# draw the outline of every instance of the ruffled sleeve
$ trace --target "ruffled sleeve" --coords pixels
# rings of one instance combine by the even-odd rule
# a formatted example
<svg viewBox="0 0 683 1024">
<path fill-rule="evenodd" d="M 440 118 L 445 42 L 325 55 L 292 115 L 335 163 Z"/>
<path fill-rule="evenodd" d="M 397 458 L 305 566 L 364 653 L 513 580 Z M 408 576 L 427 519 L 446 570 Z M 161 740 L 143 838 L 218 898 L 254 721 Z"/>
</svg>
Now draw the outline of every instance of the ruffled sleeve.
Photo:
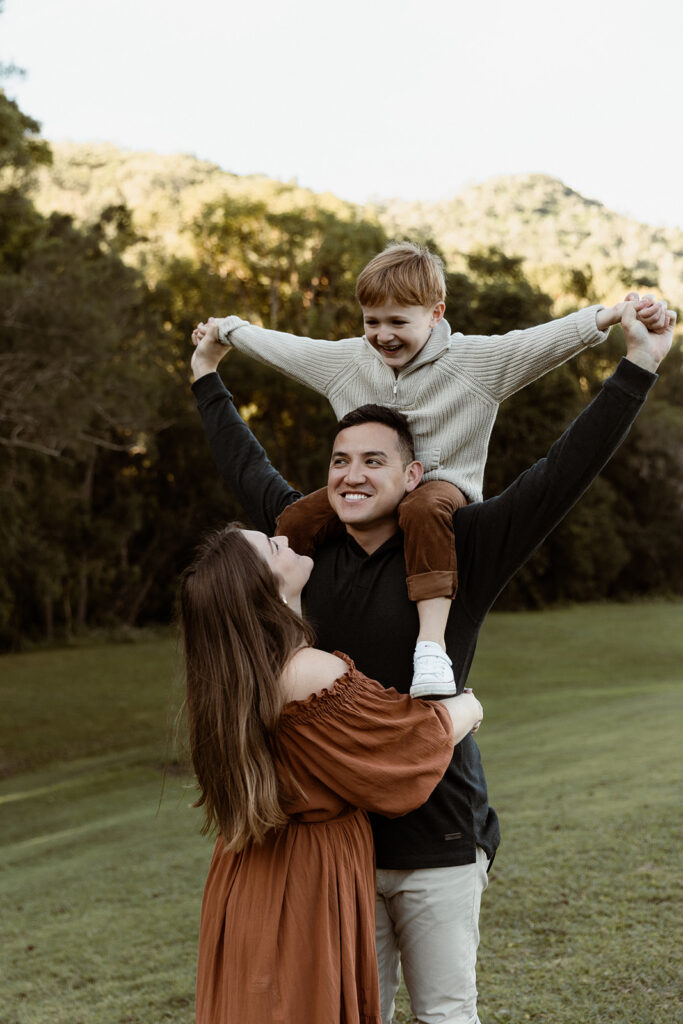
<svg viewBox="0 0 683 1024">
<path fill-rule="evenodd" d="M 302 701 L 290 702 L 283 710 L 280 729 L 289 762 L 296 775 L 310 774 L 331 791 L 352 805 L 390 817 L 405 814 L 423 804 L 442 777 L 452 757 L 454 742 L 450 714 L 439 703 L 416 700 L 388 689 L 358 672 L 344 655 L 338 655 L 349 663 L 349 669 L 331 688 Z"/>
</svg>

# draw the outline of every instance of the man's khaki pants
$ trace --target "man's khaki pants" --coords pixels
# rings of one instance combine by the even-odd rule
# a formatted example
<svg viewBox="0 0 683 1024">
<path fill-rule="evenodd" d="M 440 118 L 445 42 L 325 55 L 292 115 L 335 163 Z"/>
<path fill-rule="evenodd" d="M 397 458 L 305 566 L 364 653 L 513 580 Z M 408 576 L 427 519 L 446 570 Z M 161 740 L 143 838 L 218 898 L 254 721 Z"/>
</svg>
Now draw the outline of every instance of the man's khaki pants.
<svg viewBox="0 0 683 1024">
<path fill-rule="evenodd" d="M 477 849 L 477 862 L 462 866 L 405 871 L 377 869 L 376 935 L 383 1024 L 391 1024 L 402 967 L 413 1013 L 424 1024 L 480 1024 L 477 1014 L 476 959 L 479 936 L 478 924 L 481 896 L 487 885 L 487 856 L 483 850 Z"/>
</svg>

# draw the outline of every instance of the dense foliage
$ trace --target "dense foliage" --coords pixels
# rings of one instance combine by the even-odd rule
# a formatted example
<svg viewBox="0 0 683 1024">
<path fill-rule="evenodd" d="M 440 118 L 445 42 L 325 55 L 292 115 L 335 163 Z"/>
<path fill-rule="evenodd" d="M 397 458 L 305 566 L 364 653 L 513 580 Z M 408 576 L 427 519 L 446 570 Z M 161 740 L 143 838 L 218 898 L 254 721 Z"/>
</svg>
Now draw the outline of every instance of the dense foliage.
<svg viewBox="0 0 683 1024">
<path fill-rule="evenodd" d="M 559 315 L 581 295 L 591 301 L 620 300 L 624 286 L 658 290 L 679 310 L 683 305 L 683 230 L 649 226 L 610 210 L 596 200 L 587 199 L 558 180 L 540 173 L 496 178 L 468 188 L 451 199 L 434 202 L 391 201 L 378 208 L 377 213 L 388 232 L 403 231 L 433 235 L 451 264 L 458 265 L 464 253 L 484 247 L 495 247 L 523 258 L 525 274 L 553 297 L 555 315 Z"/>
<path fill-rule="evenodd" d="M 189 334 L 194 323 L 207 315 L 236 312 L 253 321 L 307 336 L 342 337 L 360 333 L 360 319 L 353 295 L 356 274 L 387 241 L 387 220 L 325 196 L 264 179 L 236 178 L 192 159 L 121 153 L 112 147 L 58 147 L 54 165 L 36 124 L 0 91 L 0 479 L 4 509 L 0 525 L 0 645 L 6 648 L 34 640 L 68 637 L 91 626 L 167 621 L 172 610 L 175 580 L 203 529 L 241 513 L 217 479 L 189 389 Z M 627 444 L 579 506 L 516 580 L 502 600 L 509 606 L 681 591 L 683 584 L 679 529 L 681 428 L 679 354 L 669 357 L 663 379 Z M 231 354 L 222 375 L 277 467 L 297 487 L 310 490 L 324 481 L 332 414 L 324 400 L 258 364 Z M 621 354 L 615 331 L 609 345 L 580 357 L 518 395 L 501 409 L 487 470 L 487 493 L 497 492 L 546 448 L 598 388 Z M 493 248 L 456 255 L 444 246 L 450 264 L 448 318 L 452 328 L 471 333 L 495 333 L 547 320 L 554 304 L 521 260 Z M 560 294 L 564 311 L 594 298 L 595 281 L 585 266 L 562 269 L 553 298 Z M 438 244 L 435 231 L 421 223 L 411 234 Z"/>
</svg>

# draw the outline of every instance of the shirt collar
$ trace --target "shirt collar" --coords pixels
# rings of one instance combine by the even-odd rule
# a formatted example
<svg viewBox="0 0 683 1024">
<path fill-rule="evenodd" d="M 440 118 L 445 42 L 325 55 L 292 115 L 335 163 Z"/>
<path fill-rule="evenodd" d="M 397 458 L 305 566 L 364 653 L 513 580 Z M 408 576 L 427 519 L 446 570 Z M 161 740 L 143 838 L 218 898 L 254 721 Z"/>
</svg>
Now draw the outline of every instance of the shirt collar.
<svg viewBox="0 0 683 1024">
<path fill-rule="evenodd" d="M 402 546 L 403 540 L 402 532 L 397 528 L 396 533 L 389 538 L 378 548 L 371 554 L 367 553 L 347 531 L 346 536 L 346 545 L 349 551 L 355 556 L 362 559 L 369 559 Z"/>
</svg>

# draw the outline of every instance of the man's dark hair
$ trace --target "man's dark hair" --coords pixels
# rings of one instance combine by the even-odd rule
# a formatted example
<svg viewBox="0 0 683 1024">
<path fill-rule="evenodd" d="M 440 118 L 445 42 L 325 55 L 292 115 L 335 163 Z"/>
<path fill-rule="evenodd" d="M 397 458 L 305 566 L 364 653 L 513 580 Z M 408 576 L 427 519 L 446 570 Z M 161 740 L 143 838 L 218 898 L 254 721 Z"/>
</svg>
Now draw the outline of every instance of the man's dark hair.
<svg viewBox="0 0 683 1024">
<path fill-rule="evenodd" d="M 414 443 L 407 417 L 399 411 L 388 407 L 376 404 L 366 404 L 349 412 L 338 422 L 334 438 L 342 431 L 348 428 L 369 423 L 377 423 L 385 425 L 396 433 L 403 466 L 407 466 L 411 462 L 415 460 L 415 454 Z"/>
</svg>

